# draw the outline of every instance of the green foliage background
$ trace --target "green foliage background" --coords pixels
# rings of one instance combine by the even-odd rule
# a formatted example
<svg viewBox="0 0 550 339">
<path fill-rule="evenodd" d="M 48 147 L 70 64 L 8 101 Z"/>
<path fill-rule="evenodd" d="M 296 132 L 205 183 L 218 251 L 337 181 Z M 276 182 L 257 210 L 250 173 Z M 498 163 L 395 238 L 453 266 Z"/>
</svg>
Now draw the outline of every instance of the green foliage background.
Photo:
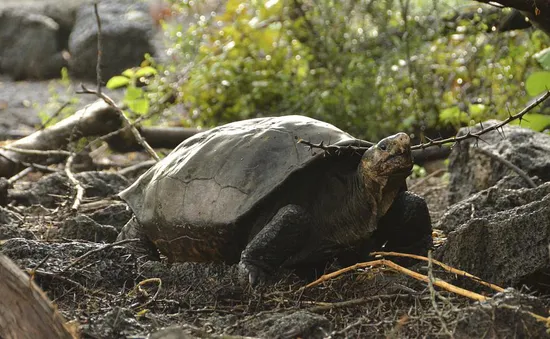
<svg viewBox="0 0 550 339">
<path fill-rule="evenodd" d="M 482 5 L 473 1 L 413 0 L 230 0 L 210 9 L 206 1 L 173 1 L 173 9 L 180 19 L 163 26 L 172 47 L 168 50 L 169 62 L 158 66 L 158 71 L 147 87 L 147 98 L 156 103 L 169 92 L 175 99 L 171 111 L 178 106 L 180 122 L 186 125 L 208 127 L 232 121 L 255 117 L 288 114 L 303 114 L 332 123 L 358 137 L 373 140 L 397 131 L 406 131 L 422 135 L 426 129 L 439 129 L 445 126 L 457 127 L 489 118 L 502 118 L 524 106 L 549 79 L 545 74 L 532 75 L 541 79 L 530 80 L 532 90 L 526 93 L 525 84 L 531 74 L 541 71 L 543 67 L 532 56 L 550 45 L 550 38 L 533 29 L 500 33 L 492 31 L 492 24 L 501 21 L 509 12 Z M 543 115 L 542 124 L 550 123 Z"/>
</svg>

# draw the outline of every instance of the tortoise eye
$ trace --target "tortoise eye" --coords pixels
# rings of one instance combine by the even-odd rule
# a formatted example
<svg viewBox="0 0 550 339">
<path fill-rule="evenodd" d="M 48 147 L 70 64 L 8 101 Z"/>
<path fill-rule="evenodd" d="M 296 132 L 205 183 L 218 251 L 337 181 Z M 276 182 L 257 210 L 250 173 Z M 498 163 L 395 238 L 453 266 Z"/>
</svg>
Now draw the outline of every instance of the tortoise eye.
<svg viewBox="0 0 550 339">
<path fill-rule="evenodd" d="M 385 151 L 387 150 L 387 144 L 386 142 L 383 142 L 379 143 L 378 147 L 382 150 Z"/>
</svg>

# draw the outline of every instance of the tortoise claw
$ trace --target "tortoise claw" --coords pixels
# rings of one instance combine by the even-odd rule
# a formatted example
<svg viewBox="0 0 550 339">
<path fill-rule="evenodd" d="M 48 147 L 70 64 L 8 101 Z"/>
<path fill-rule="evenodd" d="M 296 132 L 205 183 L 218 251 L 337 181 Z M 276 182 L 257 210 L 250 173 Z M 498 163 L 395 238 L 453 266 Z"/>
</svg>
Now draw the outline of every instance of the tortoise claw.
<svg viewBox="0 0 550 339">
<path fill-rule="evenodd" d="M 250 286 L 255 287 L 260 285 L 264 283 L 266 278 L 266 272 L 259 267 L 248 262 L 241 261 L 239 264 L 239 274 L 242 282 L 248 281 Z"/>
</svg>

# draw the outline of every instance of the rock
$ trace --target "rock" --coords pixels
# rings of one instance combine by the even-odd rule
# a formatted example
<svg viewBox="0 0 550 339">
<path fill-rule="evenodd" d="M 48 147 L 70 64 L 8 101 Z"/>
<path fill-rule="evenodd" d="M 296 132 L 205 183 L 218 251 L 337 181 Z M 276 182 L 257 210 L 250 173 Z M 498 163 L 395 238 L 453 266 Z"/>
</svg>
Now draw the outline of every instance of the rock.
<svg viewBox="0 0 550 339">
<path fill-rule="evenodd" d="M 535 190 L 531 189 L 523 189 L 524 181 L 520 177 L 514 176 L 506 176 L 495 185 L 490 188 L 477 193 L 449 207 L 437 223 L 434 228 L 449 232 L 453 231 L 470 220 L 476 218 L 483 218 L 499 212 L 505 211 L 542 199 L 550 193 L 550 186 L 544 185 Z"/>
<path fill-rule="evenodd" d="M 183 339 L 206 338 L 215 338 L 215 337 L 207 334 L 207 333 L 191 329 L 187 327 L 177 326 L 172 326 L 157 331 L 152 333 L 147 337 L 150 339 Z"/>
<path fill-rule="evenodd" d="M 11 10 L 16 9 L 27 12 L 31 12 L 42 14 L 51 18 L 58 23 L 63 31 L 70 31 L 74 24 L 77 9 L 84 5 L 89 5 L 94 3 L 94 0 L 65 0 L 61 1 L 57 0 L 2 0 L 0 3 L 0 12 L 7 10 Z M 68 39 L 68 32 L 66 36 Z"/>
<path fill-rule="evenodd" d="M 18 214 L 3 207 L 0 207 L 0 240 L 4 240 L 12 238 L 34 238 L 34 235 L 29 231 L 25 229 L 21 229 L 23 217 L 19 216 Z"/>
<path fill-rule="evenodd" d="M 330 330 L 330 322 L 324 316 L 304 311 L 298 311 L 296 312 L 282 316 L 278 314 L 272 316 L 266 320 L 262 321 L 262 329 L 259 333 L 259 337 L 264 338 L 284 339 L 289 338 L 325 338 Z"/>
<path fill-rule="evenodd" d="M 119 232 L 132 216 L 132 212 L 129 210 L 125 204 L 119 203 L 121 204 L 114 204 L 97 211 L 96 211 L 88 216 L 99 224 L 105 225 L 109 225 L 114 226 L 117 230 Z"/>
<path fill-rule="evenodd" d="M 518 293 L 518 292 L 508 288 L 505 292 L 496 294 L 493 298 L 466 309 L 465 315 L 464 313 L 458 323 L 454 334 L 456 338 L 550 338 L 544 322 L 538 321 L 532 314 L 546 317 L 547 312 L 544 303 L 536 297 Z"/>
<path fill-rule="evenodd" d="M 544 278 L 550 271 L 550 266 L 548 245 L 550 241 L 550 183 L 546 183 L 536 188 L 514 190 L 494 188 L 483 191 L 464 201 L 450 208 L 449 212 L 443 217 L 442 225 L 449 229 L 454 229 L 448 236 L 446 243 L 436 251 L 436 257 L 447 264 L 466 271 L 492 283 L 505 286 L 525 283 L 534 287 L 540 287 L 546 283 Z"/>
<path fill-rule="evenodd" d="M 470 139 L 462 142 L 453 148 L 449 160 L 450 181 L 449 188 L 449 203 L 453 204 L 471 195 L 494 185 L 502 178 L 507 175 L 518 175 L 503 163 L 476 150 L 476 147 L 491 152 L 509 161 L 524 171 L 530 176 L 536 176 L 545 182 L 550 180 L 550 135 L 536 132 L 532 130 L 515 126 L 505 125 L 500 133 L 493 131 L 483 135 L 481 140 Z M 461 129 L 459 133 L 463 134 L 469 131 L 474 132 L 480 130 L 480 125 Z M 483 123 L 483 128 L 498 123 L 498 121 L 492 120 Z"/>
<path fill-rule="evenodd" d="M 40 204 L 51 209 L 68 199 L 73 199 L 73 187 L 64 173 L 57 172 L 52 174 L 44 176 L 40 180 L 33 184 L 31 188 L 25 191 L 9 192 L 9 198 L 17 200 L 18 203 L 27 205 Z M 85 187 L 85 197 L 96 197 L 101 198 L 113 196 L 128 186 L 128 181 L 121 175 L 115 173 L 90 171 L 75 174 L 76 179 Z"/>
<path fill-rule="evenodd" d="M 151 41 L 154 34 L 154 26 L 153 21 L 148 11 L 148 5 L 144 2 L 107 0 L 99 3 L 98 10 L 102 27 L 102 76 L 105 81 L 128 68 L 137 66 L 143 61 L 145 53 L 154 54 L 154 49 Z M 97 25 L 93 6 L 82 6 L 77 13 L 75 26 L 69 37 L 69 50 L 71 57 L 69 65 L 72 73 L 79 77 L 96 79 L 97 45 Z"/>
<path fill-rule="evenodd" d="M 79 215 L 65 221 L 61 227 L 60 234 L 63 238 L 83 240 L 86 240 L 94 242 L 114 242 L 118 234 L 117 228 L 109 225 L 102 225 L 96 222 L 92 219 L 84 215 Z"/>
<path fill-rule="evenodd" d="M 39 13 L 14 9 L 12 10 L 5 10 L 0 13 L 0 56 L 0 73 L 10 74 L 14 79 L 34 78 L 39 79 L 55 77 L 60 75 L 61 68 L 67 64 L 62 55 L 58 36 L 60 29 L 58 23 L 51 18 Z"/>
</svg>

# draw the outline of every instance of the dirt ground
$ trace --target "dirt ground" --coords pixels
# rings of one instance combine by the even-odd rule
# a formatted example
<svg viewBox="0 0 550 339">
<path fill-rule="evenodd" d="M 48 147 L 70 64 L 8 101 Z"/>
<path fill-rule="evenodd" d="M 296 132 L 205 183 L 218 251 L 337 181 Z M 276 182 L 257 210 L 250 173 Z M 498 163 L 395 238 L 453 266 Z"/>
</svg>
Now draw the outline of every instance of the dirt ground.
<svg viewBox="0 0 550 339">
<path fill-rule="evenodd" d="M 47 180 L 39 180 L 41 175 L 33 173 L 17 182 L 10 194 L 11 202 L 0 214 L 2 240 L 0 250 L 25 270 L 32 270 L 34 279 L 46 292 L 67 320 L 78 325 L 82 338 L 145 338 L 149 333 L 156 332 L 151 338 L 231 338 L 246 337 L 269 338 L 341 338 L 478 337 L 547 337 L 545 324 L 535 320 L 531 313 L 546 315 L 547 300 L 508 290 L 485 302 L 479 303 L 413 279 L 405 274 L 378 267 L 358 269 L 326 281 L 316 286 L 305 288 L 307 282 L 288 272 L 279 272 L 266 285 L 253 289 L 240 280 L 236 267 L 222 264 L 151 262 L 130 252 L 121 244 L 112 244 L 118 231 L 131 216 L 124 205 L 115 195 L 118 190 L 136 177 L 138 172 L 124 179 L 113 170 L 79 175 L 89 189 L 78 214 L 70 210 L 75 192 L 62 174 L 55 174 Z M 446 207 L 446 181 L 444 173 L 440 171 L 439 175 L 410 181 L 409 188 L 427 199 L 434 223 Z M 430 274 L 459 285 L 468 280 L 446 272 L 437 266 L 430 268 L 424 261 L 411 268 L 423 274 Z M 495 295 L 495 291 L 477 285 L 476 292 L 489 296 Z M 436 245 L 444 240 L 444 235 L 435 231 Z M 6 220 L 11 220 L 16 227 L 5 227 Z M 144 155 L 133 155 L 137 162 Z M 327 267 L 327 271 L 334 271 L 336 267 Z"/>
</svg>

